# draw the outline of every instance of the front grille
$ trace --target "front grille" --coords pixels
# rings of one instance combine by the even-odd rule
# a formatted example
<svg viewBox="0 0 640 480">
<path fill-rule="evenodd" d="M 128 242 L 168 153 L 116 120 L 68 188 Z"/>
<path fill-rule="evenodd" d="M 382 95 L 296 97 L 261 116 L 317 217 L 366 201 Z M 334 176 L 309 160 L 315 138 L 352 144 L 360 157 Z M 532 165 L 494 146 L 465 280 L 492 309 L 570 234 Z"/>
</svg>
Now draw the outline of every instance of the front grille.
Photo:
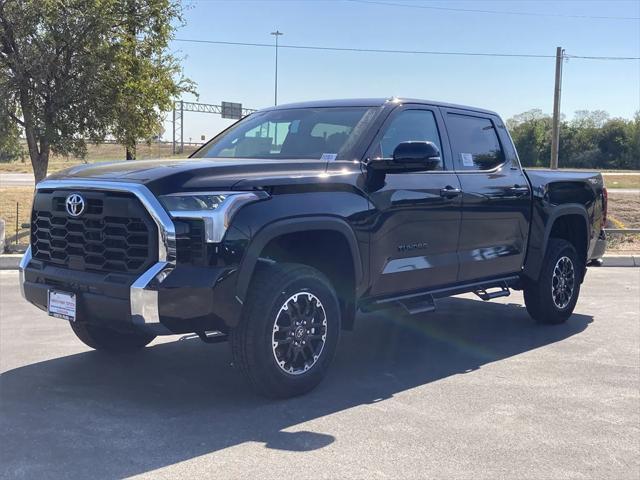
<svg viewBox="0 0 640 480">
<path fill-rule="evenodd" d="M 60 267 L 75 270 L 102 272 L 140 273 L 157 260 L 157 227 L 138 199 L 132 194 L 115 192 L 50 190 L 37 191 L 32 214 L 31 243 L 33 257 L 46 263 Z M 72 217 L 66 212 L 65 203 L 67 196 L 71 193 L 80 193 L 85 201 L 85 211 L 78 217 Z"/>
</svg>

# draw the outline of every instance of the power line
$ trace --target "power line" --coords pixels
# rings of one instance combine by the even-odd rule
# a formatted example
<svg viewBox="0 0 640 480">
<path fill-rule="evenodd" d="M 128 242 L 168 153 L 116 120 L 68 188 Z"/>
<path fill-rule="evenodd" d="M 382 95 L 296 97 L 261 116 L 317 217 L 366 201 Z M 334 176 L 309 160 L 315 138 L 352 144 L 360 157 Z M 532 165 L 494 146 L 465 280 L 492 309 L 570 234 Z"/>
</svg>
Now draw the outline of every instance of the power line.
<svg viewBox="0 0 640 480">
<path fill-rule="evenodd" d="M 280 44 L 279 48 L 310 50 L 323 51 L 331 51 L 365 53 L 404 54 L 432 55 L 449 56 L 496 57 L 525 58 L 555 58 L 555 55 L 537 54 L 500 53 L 492 52 L 471 52 L 449 51 L 429 51 L 413 50 L 385 49 L 342 47 L 315 46 L 307 45 L 286 45 Z M 273 44 L 263 43 L 241 42 L 176 38 L 174 41 L 181 42 L 223 45 L 259 47 L 273 48 Z M 566 58 L 592 60 L 640 60 L 640 57 L 595 56 L 564 55 Z"/>
<path fill-rule="evenodd" d="M 640 17 L 599 16 L 564 14 L 543 13 L 531 12 L 508 11 L 496 10 L 474 9 L 447 7 L 396 3 L 374 0 L 344 0 L 354 3 L 397 7 L 406 8 L 411 8 L 458 12 L 471 13 L 497 14 L 544 17 L 555 17 L 583 19 L 630 20 L 640 20 Z"/>
<path fill-rule="evenodd" d="M 575 59 L 598 60 L 640 60 L 640 57 L 627 57 L 605 56 L 589 56 L 577 55 L 565 54 L 564 58 L 571 59 Z"/>
</svg>

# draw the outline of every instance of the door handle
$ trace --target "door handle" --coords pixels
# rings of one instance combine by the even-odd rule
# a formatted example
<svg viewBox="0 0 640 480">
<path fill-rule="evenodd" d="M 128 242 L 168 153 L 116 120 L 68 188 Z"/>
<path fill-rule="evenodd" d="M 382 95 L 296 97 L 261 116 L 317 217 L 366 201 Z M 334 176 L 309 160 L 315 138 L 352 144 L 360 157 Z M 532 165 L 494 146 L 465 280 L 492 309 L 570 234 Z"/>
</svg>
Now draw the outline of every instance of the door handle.
<svg viewBox="0 0 640 480">
<path fill-rule="evenodd" d="M 448 198 L 449 197 L 454 197 L 459 195 L 463 192 L 460 188 L 456 188 L 449 186 L 446 187 L 440 190 L 440 196 Z"/>
<path fill-rule="evenodd" d="M 525 195 L 529 193 L 529 189 L 527 186 L 514 185 L 514 186 L 509 188 L 509 192 L 515 194 L 516 196 L 520 196 Z"/>
</svg>

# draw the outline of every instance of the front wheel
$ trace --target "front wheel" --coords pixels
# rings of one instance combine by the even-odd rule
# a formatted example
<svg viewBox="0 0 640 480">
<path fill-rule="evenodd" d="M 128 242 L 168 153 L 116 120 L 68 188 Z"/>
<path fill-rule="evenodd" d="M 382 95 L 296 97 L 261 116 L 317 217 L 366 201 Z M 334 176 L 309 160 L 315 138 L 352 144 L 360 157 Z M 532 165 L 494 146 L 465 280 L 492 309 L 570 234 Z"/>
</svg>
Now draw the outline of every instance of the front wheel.
<svg viewBox="0 0 640 480">
<path fill-rule="evenodd" d="M 540 275 L 537 282 L 529 281 L 525 283 L 523 291 L 527 311 L 539 324 L 557 324 L 565 322 L 572 314 L 578 299 L 584 266 L 574 246 L 564 239 L 550 238 L 549 243 Z"/>
<path fill-rule="evenodd" d="M 84 323 L 70 322 L 71 327 L 73 331 L 80 340 L 88 346 L 94 349 L 111 352 L 130 352 L 144 347 L 152 341 L 155 337 L 154 335 L 132 332 L 127 333 Z"/>
<path fill-rule="evenodd" d="M 271 398 L 286 398 L 303 394 L 314 388 L 324 377 L 334 356 L 340 333 L 340 312 L 338 300 L 330 282 L 322 273 L 311 267 L 295 264 L 276 264 L 258 272 L 252 282 L 240 324 L 231 331 L 230 338 L 234 361 L 257 392 Z"/>
</svg>

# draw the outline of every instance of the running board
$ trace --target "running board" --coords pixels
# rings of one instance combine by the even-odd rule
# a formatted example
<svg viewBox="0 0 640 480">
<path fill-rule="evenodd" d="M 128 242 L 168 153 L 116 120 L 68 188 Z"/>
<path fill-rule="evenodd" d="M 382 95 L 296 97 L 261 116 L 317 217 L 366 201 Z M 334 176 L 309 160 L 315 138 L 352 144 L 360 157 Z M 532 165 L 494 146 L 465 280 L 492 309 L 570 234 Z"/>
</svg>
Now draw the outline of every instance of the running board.
<svg viewBox="0 0 640 480">
<path fill-rule="evenodd" d="M 432 295 L 428 294 L 421 297 L 417 297 L 403 300 L 399 300 L 398 302 L 404 309 L 409 315 L 421 314 L 422 313 L 432 312 L 436 310 L 435 300 Z"/>
<path fill-rule="evenodd" d="M 198 337 L 204 342 L 211 344 L 220 343 L 224 342 L 228 340 L 228 335 L 217 331 L 212 331 L 208 332 L 197 332 Z"/>
<path fill-rule="evenodd" d="M 474 294 L 484 301 L 487 301 L 496 298 L 501 297 L 505 297 L 510 295 L 510 289 L 505 285 L 500 286 L 498 291 L 492 291 L 490 292 L 483 288 L 477 289 L 473 291 Z"/>
<path fill-rule="evenodd" d="M 485 301 L 496 298 L 510 295 L 510 286 L 517 286 L 520 278 L 514 275 L 500 278 L 442 288 L 428 291 L 367 301 L 359 307 L 366 312 L 396 306 L 402 307 L 408 314 L 413 315 L 422 313 L 431 312 L 436 310 L 435 300 L 438 298 L 448 297 L 454 295 L 472 292 Z M 488 291 L 496 287 L 498 291 Z"/>
</svg>

